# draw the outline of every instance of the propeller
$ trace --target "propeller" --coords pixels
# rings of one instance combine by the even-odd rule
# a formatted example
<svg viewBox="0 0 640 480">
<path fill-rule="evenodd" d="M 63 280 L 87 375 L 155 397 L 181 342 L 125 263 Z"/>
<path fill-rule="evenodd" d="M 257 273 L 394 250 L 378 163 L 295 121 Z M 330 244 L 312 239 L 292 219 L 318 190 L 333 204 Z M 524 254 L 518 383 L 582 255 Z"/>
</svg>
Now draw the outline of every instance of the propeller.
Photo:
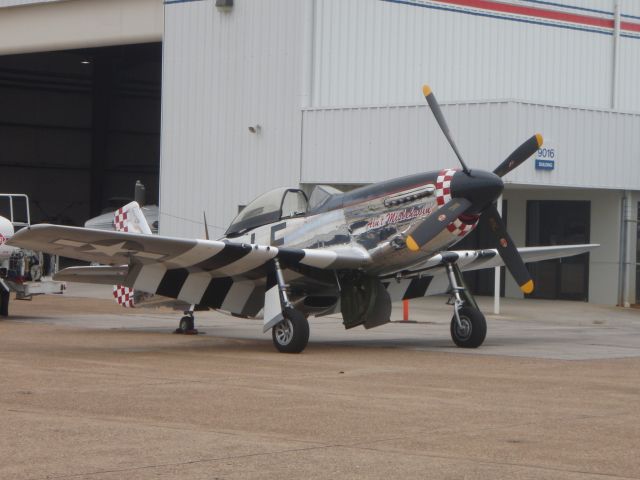
<svg viewBox="0 0 640 480">
<path fill-rule="evenodd" d="M 437 122 L 452 148 L 458 159 L 465 173 L 469 174 L 469 170 L 464 162 L 451 135 L 447 124 L 443 114 L 442 113 L 439 105 L 431 89 L 428 85 L 423 85 L 423 93 Z"/>
<path fill-rule="evenodd" d="M 539 149 L 543 141 L 541 134 L 536 134 L 520 145 L 491 173 L 478 170 L 471 171 L 465 163 L 450 133 L 448 126 L 430 86 L 423 85 L 423 94 L 437 122 L 457 157 L 462 167 L 462 172 L 455 173 L 451 182 L 451 200 L 419 224 L 407 238 L 407 247 L 413 251 L 417 251 L 438 235 L 453 221 L 464 213 L 486 215 L 490 229 L 494 236 L 497 250 L 505 265 L 524 293 L 531 293 L 534 288 L 534 283 L 497 210 L 495 202 L 504 188 L 501 178 L 521 164 Z"/>
<path fill-rule="evenodd" d="M 536 134 L 528 139 L 509 155 L 493 172 L 497 176 L 502 177 L 517 167 L 537 151 L 542 146 L 543 140 L 541 134 Z"/>
<path fill-rule="evenodd" d="M 488 221 L 489 227 L 497 240 L 496 247 L 507 268 L 522 291 L 527 294 L 531 293 L 534 288 L 534 283 L 520 255 L 506 229 L 504 222 L 500 216 L 495 204 L 493 204 L 482 213 L 488 216 Z"/>
<path fill-rule="evenodd" d="M 413 251 L 417 251 L 424 245 L 434 238 L 442 231 L 453 221 L 467 210 L 471 206 L 471 202 L 464 198 L 454 198 L 433 214 L 429 216 L 421 223 L 417 227 L 407 238 L 406 243 L 409 249 Z"/>
</svg>

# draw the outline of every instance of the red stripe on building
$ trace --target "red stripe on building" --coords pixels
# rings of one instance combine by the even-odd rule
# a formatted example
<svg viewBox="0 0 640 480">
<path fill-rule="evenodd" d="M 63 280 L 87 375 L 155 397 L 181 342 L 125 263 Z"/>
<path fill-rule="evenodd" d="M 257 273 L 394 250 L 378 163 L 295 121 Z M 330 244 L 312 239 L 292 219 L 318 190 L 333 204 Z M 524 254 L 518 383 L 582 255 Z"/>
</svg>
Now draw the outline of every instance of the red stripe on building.
<svg viewBox="0 0 640 480">
<path fill-rule="evenodd" d="M 621 30 L 631 31 L 636 32 L 640 32 L 640 24 L 636 23 L 627 22 L 621 21 L 621 27 L 620 25 Z"/>
<path fill-rule="evenodd" d="M 433 0 L 437 2 L 464 7 L 481 9 L 496 12 L 533 17 L 592 26 L 596 27 L 614 29 L 614 19 L 608 19 L 540 8 L 517 5 L 497 2 L 489 0 Z M 640 24 L 628 22 L 621 22 L 621 28 L 634 31 L 640 31 Z"/>
</svg>

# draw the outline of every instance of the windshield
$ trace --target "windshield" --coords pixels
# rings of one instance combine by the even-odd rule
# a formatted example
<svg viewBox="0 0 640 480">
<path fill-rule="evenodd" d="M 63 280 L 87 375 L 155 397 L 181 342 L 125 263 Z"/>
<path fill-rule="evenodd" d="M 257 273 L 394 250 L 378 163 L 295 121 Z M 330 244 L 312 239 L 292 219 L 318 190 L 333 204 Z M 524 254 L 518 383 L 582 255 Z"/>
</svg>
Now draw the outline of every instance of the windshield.
<svg viewBox="0 0 640 480">
<path fill-rule="evenodd" d="M 309 202 L 309 209 L 314 210 L 324 204 L 332 195 L 343 193 L 339 190 L 331 186 L 325 185 L 317 185 L 313 190 Z"/>
<path fill-rule="evenodd" d="M 284 187 L 281 187 L 270 191 L 258 197 L 248 204 L 236 217 L 232 222 L 227 231 L 226 235 L 236 234 L 248 229 L 274 222 L 286 217 L 297 216 L 306 213 L 307 207 L 307 202 L 305 194 L 301 190 Z"/>
</svg>

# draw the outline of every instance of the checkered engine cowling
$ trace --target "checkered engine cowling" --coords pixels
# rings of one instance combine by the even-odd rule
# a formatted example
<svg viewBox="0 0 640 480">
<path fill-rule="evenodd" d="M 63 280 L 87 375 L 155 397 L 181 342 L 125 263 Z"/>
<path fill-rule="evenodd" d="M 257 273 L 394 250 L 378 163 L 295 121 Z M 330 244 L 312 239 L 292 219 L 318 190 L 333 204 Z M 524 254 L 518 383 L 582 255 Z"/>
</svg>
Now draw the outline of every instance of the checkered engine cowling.
<svg viewBox="0 0 640 480">
<path fill-rule="evenodd" d="M 439 208 L 443 206 L 451 200 L 451 181 L 454 174 L 458 171 L 455 169 L 445 169 L 440 172 L 436 181 L 436 201 Z M 461 215 L 447 226 L 447 230 L 453 235 L 463 237 L 472 231 L 478 225 L 479 216 L 475 215 Z"/>
</svg>

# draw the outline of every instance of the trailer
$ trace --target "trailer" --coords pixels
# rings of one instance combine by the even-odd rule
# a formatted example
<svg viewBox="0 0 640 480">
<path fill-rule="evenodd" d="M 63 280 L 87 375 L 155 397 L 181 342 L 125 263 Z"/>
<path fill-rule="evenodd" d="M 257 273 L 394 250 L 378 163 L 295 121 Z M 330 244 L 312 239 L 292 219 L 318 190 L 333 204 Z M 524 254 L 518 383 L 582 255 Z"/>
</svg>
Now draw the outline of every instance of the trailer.
<svg viewBox="0 0 640 480">
<path fill-rule="evenodd" d="M 15 292 L 15 299 L 20 300 L 31 300 L 34 295 L 53 294 L 62 294 L 66 288 L 65 282 L 55 281 L 52 277 L 58 270 L 58 257 L 33 251 L 6 245 L 6 241 L 16 232 L 24 228 L 29 228 L 31 224 L 28 195 L 0 193 L 0 316 L 8 316 L 9 301 L 11 292 Z"/>
</svg>

